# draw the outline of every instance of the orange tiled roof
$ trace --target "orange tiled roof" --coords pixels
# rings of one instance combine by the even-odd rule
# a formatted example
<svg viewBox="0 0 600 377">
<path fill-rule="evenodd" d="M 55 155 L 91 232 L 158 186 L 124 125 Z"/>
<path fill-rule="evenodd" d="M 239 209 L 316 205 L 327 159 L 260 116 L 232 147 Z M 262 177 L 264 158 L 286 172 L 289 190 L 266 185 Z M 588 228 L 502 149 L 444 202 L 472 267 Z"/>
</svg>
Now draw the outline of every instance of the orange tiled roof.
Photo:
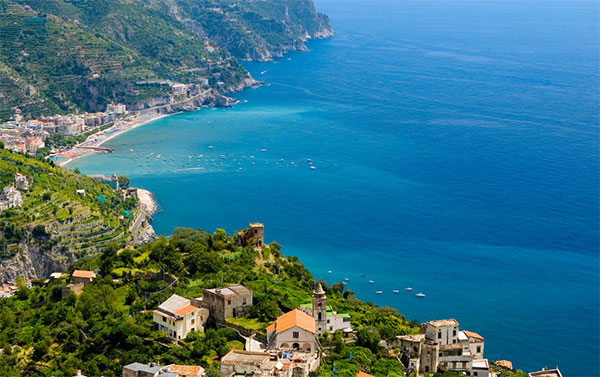
<svg viewBox="0 0 600 377">
<path fill-rule="evenodd" d="M 275 323 L 274 323 L 270 325 L 266 328 L 267 333 L 273 331 L 275 328 Z"/>
<path fill-rule="evenodd" d="M 375 377 L 371 375 L 361 371 L 359 371 L 357 375 L 357 377 Z"/>
<path fill-rule="evenodd" d="M 96 276 L 96 275 L 93 271 L 79 270 L 75 270 L 73 273 L 72 277 L 89 278 L 95 278 Z"/>
<path fill-rule="evenodd" d="M 189 313 L 198 308 L 190 304 L 188 304 L 175 312 L 175 314 L 177 314 L 181 316 L 184 316 Z"/>
<path fill-rule="evenodd" d="M 289 329 L 296 326 L 301 328 L 312 333 L 316 333 L 315 318 L 297 309 L 295 309 L 278 317 L 274 325 L 275 325 L 276 333 L 280 333 Z"/>
<path fill-rule="evenodd" d="M 513 369 L 512 362 L 507 360 L 499 360 L 494 363 L 497 365 L 498 365 L 511 369 Z"/>
<path fill-rule="evenodd" d="M 484 338 L 480 335 L 478 333 L 472 332 L 465 330 L 463 330 L 463 333 L 468 337 L 478 338 L 482 340 L 484 340 Z"/>
<path fill-rule="evenodd" d="M 190 377 L 194 376 L 200 376 L 204 375 L 204 370 L 201 366 L 179 365 L 175 365 L 175 364 L 169 366 L 169 371 L 172 372 L 178 373 L 180 377 L 186 376 Z"/>
</svg>

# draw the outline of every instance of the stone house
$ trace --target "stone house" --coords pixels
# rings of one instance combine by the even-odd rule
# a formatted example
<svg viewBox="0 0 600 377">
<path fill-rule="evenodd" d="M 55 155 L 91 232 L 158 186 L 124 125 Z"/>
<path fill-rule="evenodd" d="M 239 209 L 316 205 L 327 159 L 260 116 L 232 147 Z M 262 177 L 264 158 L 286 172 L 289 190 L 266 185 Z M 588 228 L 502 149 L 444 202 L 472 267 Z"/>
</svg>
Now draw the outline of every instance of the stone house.
<svg viewBox="0 0 600 377">
<path fill-rule="evenodd" d="M 208 309 L 198 307 L 192 304 L 192 300 L 174 294 L 160 305 L 158 309 L 153 311 L 153 321 L 157 329 L 164 332 L 174 340 L 184 339 L 190 332 L 194 331 L 203 332 L 209 313 Z"/>
<path fill-rule="evenodd" d="M 272 358 L 270 354 L 266 352 L 259 352 L 239 350 L 234 349 L 221 358 L 221 376 L 248 375 L 274 375 L 277 363 L 276 359 Z"/>
<path fill-rule="evenodd" d="M 33 180 L 31 176 L 23 174 L 17 173 L 15 175 L 15 182 L 14 184 L 17 189 L 23 191 L 28 191 L 29 187 L 33 182 Z"/>
<path fill-rule="evenodd" d="M 545 369 L 540 371 L 532 372 L 528 373 L 528 377 L 562 377 L 562 374 L 558 368 L 554 369 Z"/>
<path fill-rule="evenodd" d="M 459 332 L 459 339 L 463 347 L 463 354 L 468 354 L 472 355 L 476 359 L 482 359 L 484 352 L 484 338 L 477 333 L 465 330 Z"/>
<path fill-rule="evenodd" d="M 295 309 L 278 317 L 274 323 L 266 328 L 268 349 L 287 350 L 297 350 L 311 354 L 318 350 L 318 344 L 315 320 L 313 317 L 298 309 Z"/>
<path fill-rule="evenodd" d="M 89 284 L 96 278 L 96 274 L 92 271 L 82 270 L 75 270 L 72 275 L 73 280 L 73 284 L 81 284 L 85 285 Z"/>
<path fill-rule="evenodd" d="M 420 335 L 397 336 L 392 346 L 400 349 L 402 363 L 410 371 L 416 371 L 420 374 L 425 373 L 434 373 L 439 370 L 445 370 L 461 372 L 468 376 L 486 377 L 489 370 L 488 360 L 483 358 L 484 346 L 484 338 L 477 333 L 466 331 L 460 331 L 458 322 L 454 319 L 432 321 L 422 324 Z"/>
<path fill-rule="evenodd" d="M 261 248 L 265 244 L 264 229 L 264 225 L 261 223 L 250 223 L 248 229 L 237 232 L 236 245 L 242 247 L 252 245 L 256 248 Z"/>
<path fill-rule="evenodd" d="M 228 318 L 233 318 L 242 316 L 247 313 L 252 304 L 252 291 L 243 285 L 237 284 L 225 288 L 203 289 L 202 306 L 207 307 L 210 312 L 210 316 L 216 321 L 220 323 L 225 323 Z"/>
</svg>

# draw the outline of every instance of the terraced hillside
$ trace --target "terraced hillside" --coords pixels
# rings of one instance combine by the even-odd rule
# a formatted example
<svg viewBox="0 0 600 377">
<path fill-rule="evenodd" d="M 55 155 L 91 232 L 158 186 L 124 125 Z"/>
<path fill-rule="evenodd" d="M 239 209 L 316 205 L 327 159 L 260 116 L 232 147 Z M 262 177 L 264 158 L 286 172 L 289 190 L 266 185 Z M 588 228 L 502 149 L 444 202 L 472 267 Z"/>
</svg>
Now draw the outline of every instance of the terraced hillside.
<svg viewBox="0 0 600 377">
<path fill-rule="evenodd" d="M 124 201 L 119 198 L 113 189 L 97 180 L 79 174 L 70 170 L 53 166 L 47 163 L 5 150 L 0 150 L 0 186 L 5 187 L 13 184 L 15 173 L 28 174 L 34 179 L 28 191 L 22 193 L 24 201 L 23 206 L 0 211 L 0 279 L 11 280 L 20 274 L 25 273 L 26 277 L 42 277 L 55 270 L 62 270 L 66 265 L 79 258 L 97 253 L 113 242 L 121 244 L 131 243 L 132 236 L 128 229 L 139 209 L 138 200 L 133 198 Z M 76 190 L 85 190 L 85 195 L 78 194 Z M 130 214 L 126 216 L 124 210 L 129 210 Z"/>
<path fill-rule="evenodd" d="M 316 13 L 311 0 L 268 0 L 240 2 L 225 0 L 0 0 L 0 120 L 9 118 L 18 106 L 26 118 L 49 113 L 104 110 L 107 102 L 124 102 L 133 105 L 164 94 L 164 85 L 152 85 L 168 81 L 205 85 L 222 93 L 236 91 L 254 83 L 236 58 L 256 60 L 269 60 L 289 50 L 306 48 L 303 43 L 306 39 L 331 35 L 327 16 Z"/>
</svg>

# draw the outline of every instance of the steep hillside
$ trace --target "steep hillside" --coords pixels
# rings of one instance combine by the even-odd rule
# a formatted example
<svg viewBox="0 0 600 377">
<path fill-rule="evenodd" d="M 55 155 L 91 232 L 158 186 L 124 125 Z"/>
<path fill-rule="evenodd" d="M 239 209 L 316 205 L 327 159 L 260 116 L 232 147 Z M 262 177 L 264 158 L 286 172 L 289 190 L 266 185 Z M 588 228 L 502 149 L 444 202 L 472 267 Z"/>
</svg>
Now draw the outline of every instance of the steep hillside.
<svg viewBox="0 0 600 377">
<path fill-rule="evenodd" d="M 28 191 L 22 191 L 23 203 L 21 207 L 10 208 L 0 211 L 0 281 L 13 280 L 20 275 L 30 278 L 43 277 L 54 271 L 63 269 L 78 258 L 103 250 L 107 244 L 115 242 L 121 244 L 130 243 L 132 239 L 129 228 L 139 209 L 138 200 L 133 198 L 123 201 L 118 197 L 113 189 L 97 180 L 60 167 L 55 167 L 47 163 L 2 149 L 0 153 L 0 188 L 13 185 L 15 173 L 26 174 L 32 177 L 33 181 Z M 77 193 L 81 188 L 86 192 L 82 195 Z M 124 210 L 130 210 L 129 217 Z"/>
<path fill-rule="evenodd" d="M 152 84 L 167 81 L 206 85 L 223 93 L 239 90 L 254 83 L 236 59 L 269 60 L 289 50 L 305 48 L 303 42 L 308 38 L 324 37 L 332 34 L 327 16 L 316 13 L 310 0 L 275 0 L 238 2 L 226 0 L 11 0 L 0 0 L 0 119 L 7 119 L 18 105 L 27 117 L 47 113 L 103 110 L 107 102 L 124 102 L 134 104 L 157 95 L 164 95 L 165 86 Z"/>
</svg>

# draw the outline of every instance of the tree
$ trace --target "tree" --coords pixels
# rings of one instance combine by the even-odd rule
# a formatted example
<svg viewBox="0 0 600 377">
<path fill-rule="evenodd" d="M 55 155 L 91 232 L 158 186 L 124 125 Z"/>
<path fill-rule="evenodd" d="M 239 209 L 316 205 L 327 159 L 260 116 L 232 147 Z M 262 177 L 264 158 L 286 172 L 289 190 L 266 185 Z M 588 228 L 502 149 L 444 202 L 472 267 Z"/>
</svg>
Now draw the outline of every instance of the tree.
<svg viewBox="0 0 600 377">
<path fill-rule="evenodd" d="M 24 300 L 28 298 L 29 293 L 26 282 L 22 276 L 19 276 L 16 280 L 17 291 L 16 295 L 20 300 Z"/>
<path fill-rule="evenodd" d="M 378 330 L 374 327 L 361 327 L 357 332 L 357 336 L 358 340 L 357 343 L 359 346 L 367 348 L 376 353 L 378 352 L 379 347 L 379 343 L 381 339 Z"/>
<path fill-rule="evenodd" d="M 120 188 L 128 188 L 130 185 L 130 180 L 127 176 L 123 175 L 119 175 L 117 178 L 118 182 Z"/>
</svg>

